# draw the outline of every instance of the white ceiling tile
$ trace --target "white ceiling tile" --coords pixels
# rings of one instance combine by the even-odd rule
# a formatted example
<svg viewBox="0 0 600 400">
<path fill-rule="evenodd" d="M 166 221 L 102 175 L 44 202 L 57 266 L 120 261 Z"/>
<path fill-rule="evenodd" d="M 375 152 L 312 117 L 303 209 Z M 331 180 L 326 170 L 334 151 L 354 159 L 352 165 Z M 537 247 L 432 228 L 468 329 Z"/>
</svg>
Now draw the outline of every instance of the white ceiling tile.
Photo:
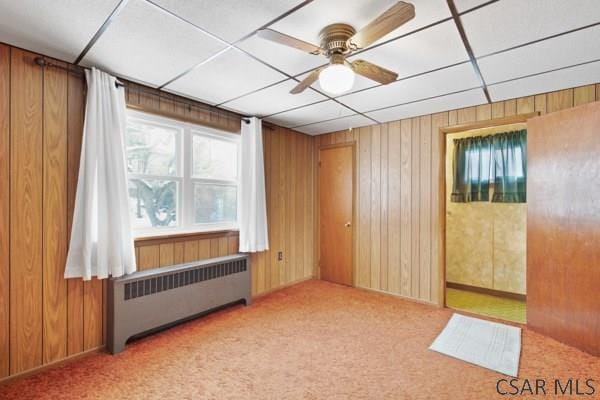
<svg viewBox="0 0 600 400">
<path fill-rule="evenodd" d="M 478 89 L 480 88 L 436 98 L 384 109 L 366 114 L 370 117 L 382 122 L 392 121 L 424 115 L 467 107 L 486 103 L 486 99 L 482 89 Z"/>
<path fill-rule="evenodd" d="M 493 101 L 497 101 L 525 96 L 591 84 L 600 82 L 600 61 L 596 62 L 525 78 L 488 86 L 488 89 Z"/>
<path fill-rule="evenodd" d="M 454 22 L 449 21 L 427 29 L 353 56 L 349 60 L 363 59 L 379 65 L 398 73 L 400 78 L 406 77 L 470 59 L 469 58 Z"/>
<path fill-rule="evenodd" d="M 289 93 L 298 82 L 289 80 L 224 104 L 223 106 L 228 109 L 249 115 L 264 116 L 273 114 L 293 108 L 321 101 L 327 98 L 310 89 L 296 95 Z"/>
<path fill-rule="evenodd" d="M 370 22 L 395 4 L 397 0 L 373 0 L 369 1 L 359 0 L 319 0 L 311 3 L 274 24 L 271 28 L 306 41 L 319 44 L 319 31 L 326 26 L 333 23 L 348 23 L 358 30 Z M 412 0 L 415 7 L 415 18 L 380 40 L 385 40 L 416 29 L 451 16 L 445 0 Z"/>
<path fill-rule="evenodd" d="M 295 128 L 295 130 L 312 135 L 316 135 L 343 130 L 375 124 L 373 121 L 359 114 L 356 114 L 351 116 L 341 118 L 317 123 Z"/>
<path fill-rule="evenodd" d="M 506 80 L 576 64 L 600 58 L 600 26 L 590 28 L 554 38 L 478 60 L 481 71 L 486 83 L 490 84 Z"/>
<path fill-rule="evenodd" d="M 300 4 L 301 0 L 257 0 L 251 1 L 229 0 L 197 0 L 193 1 L 185 0 L 152 0 L 157 4 L 215 35 L 232 43 L 252 32 Z"/>
<path fill-rule="evenodd" d="M 480 56 L 505 49 L 528 42 L 600 21 L 600 7 L 597 0 L 575 0 L 571 1 L 559 0 L 502 0 L 466 14 L 461 17 L 467 36 L 476 56 Z"/>
<path fill-rule="evenodd" d="M 479 82 L 470 63 L 459 65 L 390 84 L 377 87 L 360 92 L 339 97 L 338 100 L 360 112 L 372 111 L 381 108 L 400 104 L 472 88 L 480 86 Z"/>
<path fill-rule="evenodd" d="M 122 76 L 155 85 L 160 85 L 226 47 L 222 42 L 213 39 L 192 26 L 172 16 L 155 6 L 142 0 L 130 0 L 126 7 L 100 38 L 83 60 L 83 64 L 96 66 Z"/>
<path fill-rule="evenodd" d="M 288 74 L 294 76 L 313 69 L 329 62 L 324 56 L 308 54 L 293 48 L 275 43 L 261 38 L 257 36 L 252 36 L 239 44 L 239 47 L 262 60 L 274 66 Z"/>
<path fill-rule="evenodd" d="M 287 79 L 285 75 L 279 73 L 235 49 L 230 49 L 206 63 L 194 69 L 189 73 L 167 86 L 168 89 L 181 93 L 212 104 L 222 103 L 268 85 Z"/>
<path fill-rule="evenodd" d="M 120 0 L 101 0 L 90 2 L 74 1 L 0 0 L 0 41 L 56 58 L 71 62 L 75 60 L 117 5 Z"/>
<path fill-rule="evenodd" d="M 454 0 L 457 9 L 459 13 L 466 11 L 490 1 L 491 0 Z"/>
<path fill-rule="evenodd" d="M 309 124 L 320 121 L 323 121 L 346 116 L 353 114 L 348 108 L 328 99 L 327 101 L 321 102 L 271 116 L 267 120 L 278 125 L 291 128 L 296 126 Z"/>
</svg>

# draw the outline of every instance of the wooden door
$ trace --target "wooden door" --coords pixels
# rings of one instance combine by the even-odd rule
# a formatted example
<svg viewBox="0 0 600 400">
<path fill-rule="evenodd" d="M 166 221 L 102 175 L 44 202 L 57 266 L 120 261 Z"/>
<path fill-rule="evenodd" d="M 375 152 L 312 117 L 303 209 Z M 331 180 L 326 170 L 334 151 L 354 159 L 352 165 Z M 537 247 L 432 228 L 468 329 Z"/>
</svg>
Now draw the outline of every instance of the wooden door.
<svg viewBox="0 0 600 400">
<path fill-rule="evenodd" d="M 353 263 L 353 218 L 354 148 L 353 144 L 319 149 L 319 204 L 320 238 L 320 273 L 322 279 L 345 285 L 352 285 L 353 281 L 352 267 Z"/>
<path fill-rule="evenodd" d="M 531 328 L 556 339 L 596 355 L 600 355 L 600 201 L 600 102 L 586 105 L 534 118 L 528 121 L 527 246 L 527 314 L 528 324 Z"/>
</svg>

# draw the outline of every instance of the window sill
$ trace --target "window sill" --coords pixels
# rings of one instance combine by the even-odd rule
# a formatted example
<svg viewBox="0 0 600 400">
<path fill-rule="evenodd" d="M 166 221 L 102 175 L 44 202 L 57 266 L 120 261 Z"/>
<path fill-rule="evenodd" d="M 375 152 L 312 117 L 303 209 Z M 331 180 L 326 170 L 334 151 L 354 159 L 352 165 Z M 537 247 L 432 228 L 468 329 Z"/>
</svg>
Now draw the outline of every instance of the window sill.
<svg viewBox="0 0 600 400">
<path fill-rule="evenodd" d="M 216 238 L 235 236 L 239 236 L 239 230 L 235 229 L 224 229 L 220 230 L 197 232 L 191 232 L 167 234 L 166 235 L 148 236 L 136 237 L 134 240 L 135 247 L 155 245 L 159 244 L 180 242 L 194 240 L 198 240 Z"/>
</svg>

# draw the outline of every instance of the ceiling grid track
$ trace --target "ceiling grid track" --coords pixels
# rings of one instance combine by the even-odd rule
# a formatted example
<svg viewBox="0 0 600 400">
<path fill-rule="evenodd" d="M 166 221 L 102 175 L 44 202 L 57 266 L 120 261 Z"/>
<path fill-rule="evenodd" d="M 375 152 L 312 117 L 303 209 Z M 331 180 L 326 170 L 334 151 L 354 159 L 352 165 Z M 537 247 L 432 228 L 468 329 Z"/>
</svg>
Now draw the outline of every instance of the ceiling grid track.
<svg viewBox="0 0 600 400">
<path fill-rule="evenodd" d="M 487 85 L 489 87 L 529 78 L 546 74 L 563 70 L 566 70 L 577 67 L 596 63 L 600 63 L 600 58 L 588 61 L 551 69 L 504 80 Z M 466 92 L 480 88 L 479 86 L 471 88 L 435 96 L 415 100 L 408 102 L 387 106 L 365 112 L 367 113 L 384 110 L 404 105 L 413 104 L 419 102 Z M 348 117 L 348 116 L 333 118 L 290 127 L 292 129 L 329 122 Z M 307 106 L 299 106 L 289 110 L 295 110 Z M 286 112 L 288 111 L 283 111 L 276 114 L 272 114 L 272 116 Z"/>
<path fill-rule="evenodd" d="M 227 45 L 227 47 L 221 51 L 205 60 L 198 63 L 162 84 L 157 89 L 162 89 L 191 72 L 197 68 L 205 64 L 226 51 L 233 48 L 240 51 L 239 47 L 235 46 L 239 43 L 254 35 L 259 30 L 264 29 L 272 25 L 314 1 L 315 0 L 306 0 L 258 28 L 232 43 L 230 43 L 219 37 L 207 31 L 203 28 L 159 5 L 150 0 L 146 0 L 146 2 L 156 7 L 187 24 L 199 30 L 203 33 Z"/>
<path fill-rule="evenodd" d="M 129 0 L 121 0 L 119 3 L 107 18 L 98 30 L 90 40 L 87 44 L 74 62 L 75 65 L 79 65 L 79 64 L 98 40 L 111 24 L 118 16 L 125 7 Z"/>
<path fill-rule="evenodd" d="M 458 12 L 454 0 L 446 0 L 452 17 L 445 18 L 361 50 L 355 54 L 359 54 L 398 40 L 453 19 L 469 58 L 464 61 L 398 79 L 392 84 L 446 69 L 466 63 L 471 63 L 488 103 L 492 102 L 488 87 L 502 84 L 588 64 L 592 64 L 600 61 L 597 59 L 517 77 L 487 84 L 480 70 L 477 60 L 504 53 L 572 33 L 599 26 L 600 22 L 590 24 L 558 33 L 476 57 L 469 42 L 461 20 L 461 16 L 495 3 L 500 0 L 490 0 L 462 12 Z M 220 107 L 231 102 L 290 80 L 299 82 L 299 77 L 315 69 L 311 69 L 293 76 L 239 47 L 239 43 L 254 35 L 258 30 L 267 28 L 315 0 L 306 0 L 255 30 L 232 43 L 228 42 L 186 19 L 150 0 L 143 1 L 192 26 L 208 36 L 224 44 L 226 47 L 161 85 L 157 88 L 161 89 L 192 71 L 196 68 L 209 62 L 229 50 L 234 49 L 286 77 L 286 78 L 214 105 Z M 262 117 L 267 118 L 326 102 L 331 100 L 354 114 L 293 126 L 291 129 L 324 123 L 355 116 L 361 116 L 375 123 L 380 122 L 366 114 L 371 112 L 378 111 L 464 92 L 477 88 L 472 88 L 429 97 L 361 112 L 343 103 L 343 96 L 361 92 L 376 88 L 382 85 L 378 84 L 334 97 L 315 88 L 309 87 L 312 91 L 322 95 L 325 99 L 294 107 Z M 73 64 L 80 64 L 90 50 L 98 41 L 127 5 L 130 0 L 121 0 L 86 45 Z"/>
<path fill-rule="evenodd" d="M 367 51 L 375 49 L 379 47 L 420 32 L 446 22 L 453 20 L 453 17 L 447 17 L 414 30 L 394 37 L 376 44 L 364 49 L 357 51 L 352 55 L 358 55 Z M 283 82 L 284 80 L 251 91 L 214 105 L 217 107 L 271 87 Z M 452 67 L 466 62 L 470 62 L 470 60 L 466 60 L 466 61 L 453 64 L 442 67 L 403 78 L 397 79 L 399 81 Z M 464 15 L 499 1 L 500 0 L 491 0 L 459 13 L 460 15 Z M 298 78 L 318 68 L 328 65 L 325 63 L 314 68 L 295 74 L 293 78 Z M 282 111 L 271 115 L 279 114 L 285 112 L 316 104 L 324 101 L 320 101 L 301 106 L 295 107 L 291 109 Z M 382 86 L 379 84 L 366 88 L 351 92 L 345 93 L 343 96 Z M 336 96 L 336 98 L 343 97 L 341 96 Z M 255 33 L 254 32 L 248 36 L 248 37 Z"/>
<path fill-rule="evenodd" d="M 158 8 L 172 16 L 192 26 L 207 35 L 217 40 L 231 48 L 237 50 L 256 61 L 273 70 L 285 76 L 289 79 L 299 82 L 298 79 L 293 76 L 270 64 L 239 47 L 236 44 L 248 37 L 252 36 L 257 31 L 254 31 L 234 43 L 230 43 L 207 31 L 201 27 L 182 17 L 156 4 L 150 0 L 146 0 L 146 2 Z M 311 90 L 337 103 L 353 112 L 353 113 L 361 115 L 375 123 L 379 123 L 379 121 L 367 116 L 352 108 L 342 103 L 325 93 L 314 88 L 310 87 Z M 304 2 L 283 14 L 259 29 L 263 29 L 295 11 L 312 2 L 314 0 L 308 0 Z M 181 74 L 158 87 L 158 89 L 164 89 L 166 85 L 171 83 L 193 70 L 203 63 L 200 63 Z"/>
<path fill-rule="evenodd" d="M 447 3 L 457 28 L 460 36 L 471 61 L 474 71 L 481 83 L 481 87 L 484 92 L 487 101 L 491 104 L 492 102 L 487 86 L 480 69 L 473 51 L 467 37 L 461 20 L 460 15 L 457 10 L 454 0 L 447 0 Z"/>
</svg>

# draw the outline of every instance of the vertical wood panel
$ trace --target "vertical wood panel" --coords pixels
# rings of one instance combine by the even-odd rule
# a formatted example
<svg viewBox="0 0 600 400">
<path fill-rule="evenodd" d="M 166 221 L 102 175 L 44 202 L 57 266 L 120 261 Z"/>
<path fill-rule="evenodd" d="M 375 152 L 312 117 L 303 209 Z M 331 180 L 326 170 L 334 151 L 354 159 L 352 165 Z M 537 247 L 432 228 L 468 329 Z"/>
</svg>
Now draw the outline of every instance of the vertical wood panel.
<svg viewBox="0 0 600 400">
<path fill-rule="evenodd" d="M 228 239 L 227 237 L 220 237 L 218 240 L 218 256 L 220 257 L 228 255 L 229 244 Z"/>
<path fill-rule="evenodd" d="M 420 212 L 419 216 L 420 222 L 419 226 L 420 274 L 420 284 L 419 294 L 421 299 L 430 300 L 431 258 L 431 205 L 432 177 L 431 164 L 432 154 L 431 131 L 431 116 L 420 117 Z"/>
<path fill-rule="evenodd" d="M 512 116 L 516 114 L 517 113 L 516 100 L 514 99 L 510 99 L 512 100 L 508 100 L 504 101 L 504 112 L 505 116 Z"/>
<path fill-rule="evenodd" d="M 411 224 L 412 202 L 411 188 L 412 166 L 412 124 L 411 120 L 401 120 L 401 168 L 400 172 L 401 190 L 400 204 L 401 210 L 401 224 L 400 237 L 401 235 L 400 250 L 401 263 L 400 276 L 401 281 L 400 288 L 400 294 L 407 296 L 411 296 L 411 266 L 412 258 L 411 254 L 412 234 Z"/>
<path fill-rule="evenodd" d="M 387 290 L 394 293 L 400 293 L 400 275 L 401 263 L 400 259 L 401 227 L 401 155 L 401 143 L 400 122 L 393 122 L 388 124 L 388 144 L 389 148 L 388 165 L 388 206 L 389 210 L 388 225 L 388 285 Z"/>
<path fill-rule="evenodd" d="M 174 264 L 174 243 L 168 243 L 164 244 L 159 244 L 159 266 L 169 266 Z"/>
<path fill-rule="evenodd" d="M 42 364 L 43 319 L 42 312 L 43 252 L 42 233 L 43 158 L 41 150 L 43 146 L 42 121 L 42 72 L 33 60 L 36 55 L 12 48 L 11 56 L 11 143 L 10 244 L 11 248 L 10 255 L 11 270 L 10 277 L 10 361 L 12 374 L 24 371 Z"/>
<path fill-rule="evenodd" d="M 517 114 L 526 114 L 531 113 L 535 111 L 535 100 L 534 96 L 527 96 L 529 97 L 520 98 L 516 100 L 516 110 Z"/>
<path fill-rule="evenodd" d="M 380 289 L 386 291 L 388 290 L 389 247 L 388 246 L 389 224 L 389 200 L 388 196 L 389 190 L 389 173 L 388 169 L 389 157 L 389 129 L 388 124 L 382 124 L 381 127 L 380 151 L 381 163 L 380 171 L 381 187 L 381 206 L 380 249 Z"/>
<path fill-rule="evenodd" d="M 411 121 L 412 128 L 411 155 L 411 191 L 410 189 L 411 197 L 410 219 L 411 231 L 411 259 L 410 268 L 411 284 L 411 296 L 415 298 L 419 298 L 420 282 L 420 223 L 420 189 L 421 183 L 420 159 L 421 155 L 420 150 L 420 125 L 419 118 L 413 118 Z M 475 108 L 460 110 L 458 114 L 460 122 L 464 118 L 462 114 L 472 115 L 475 119 Z"/>
<path fill-rule="evenodd" d="M 358 286 L 369 287 L 371 275 L 370 271 L 371 253 L 371 242 L 370 244 L 371 230 L 370 222 L 371 214 L 371 141 L 371 135 L 370 128 L 360 128 L 358 132 L 359 138 L 359 158 L 358 163 L 359 185 L 358 189 L 359 193 L 359 221 L 358 232 L 359 236 L 358 243 L 358 271 L 356 281 Z"/>
<path fill-rule="evenodd" d="M 574 89 L 574 106 L 578 106 L 587 103 L 596 101 L 596 90 L 595 85 L 586 85 L 588 86 L 579 87 Z"/>
<path fill-rule="evenodd" d="M 9 326 L 10 294 L 9 290 L 10 284 L 9 255 L 10 221 L 9 217 L 10 187 L 10 127 L 9 120 L 10 106 L 9 102 L 10 90 L 10 47 L 0 44 L 0 379 L 9 375 Z"/>
<path fill-rule="evenodd" d="M 492 105 L 490 104 L 485 104 L 483 105 L 477 106 L 476 117 L 477 121 L 481 121 L 488 120 L 492 118 Z"/>
<path fill-rule="evenodd" d="M 541 94 L 543 95 L 537 95 L 534 97 L 535 109 L 536 112 L 541 112 L 539 113 L 544 114 L 546 113 L 547 105 L 547 98 L 546 94 Z"/>
<path fill-rule="evenodd" d="M 239 236 L 232 236 L 228 238 L 228 249 L 227 254 L 232 255 L 237 254 L 239 250 Z"/>
<path fill-rule="evenodd" d="M 280 275 L 281 263 L 278 259 L 278 252 L 283 250 L 282 233 L 281 228 L 282 214 L 283 210 L 281 206 L 283 203 L 280 195 L 281 189 L 281 170 L 280 155 L 283 149 L 281 145 L 282 139 L 282 129 L 278 128 L 270 134 L 271 140 L 271 170 L 272 174 L 270 192 L 271 190 L 271 204 L 272 210 L 271 217 L 271 230 L 269 236 L 273 245 L 270 257 L 270 267 L 268 279 L 268 287 L 269 289 L 280 285 Z"/>
<path fill-rule="evenodd" d="M 83 334 L 84 338 L 84 350 L 88 350 L 99 347 L 103 344 L 103 289 L 102 281 L 94 278 L 92 280 L 84 282 L 84 296 L 83 300 L 84 306 L 84 330 Z"/>
<path fill-rule="evenodd" d="M 140 246 L 139 252 L 138 269 L 143 270 L 160 267 L 160 249 L 159 245 Z"/>
<path fill-rule="evenodd" d="M 504 117 L 505 113 L 504 112 L 504 102 L 500 102 L 492 103 L 492 119 Z M 450 122 L 449 120 L 449 125 L 454 125 Z"/>
<path fill-rule="evenodd" d="M 371 185 L 370 190 L 371 198 L 370 205 L 371 217 L 370 258 L 370 287 L 374 289 L 380 289 L 380 256 L 381 248 L 380 244 L 381 234 L 381 144 L 381 125 L 376 125 L 369 128 L 371 135 Z"/>
<path fill-rule="evenodd" d="M 573 89 L 567 89 L 559 91 L 553 92 L 547 94 L 547 112 L 549 113 L 559 111 L 573 106 Z"/>
<path fill-rule="evenodd" d="M 212 248 L 210 239 L 203 239 L 205 240 L 200 240 L 196 243 L 198 243 L 198 252 L 197 259 L 206 259 L 211 257 L 211 250 Z"/>
<path fill-rule="evenodd" d="M 294 280 L 298 280 L 304 276 L 304 237 L 303 233 L 305 229 L 305 221 L 304 216 L 307 211 L 305 207 L 304 194 L 306 191 L 305 171 L 303 167 L 306 163 L 305 154 L 306 140 L 306 136 L 294 134 L 296 142 L 295 155 L 294 160 L 295 160 L 293 173 L 295 174 L 294 181 L 295 191 L 293 192 L 294 196 L 294 206 L 291 211 L 295 215 L 292 224 L 295 228 L 295 232 L 292 238 L 292 247 L 294 250 L 294 256 L 292 260 L 294 268 Z"/>
<path fill-rule="evenodd" d="M 291 238 L 296 236 L 295 216 L 294 211 L 296 207 L 296 189 L 295 172 L 297 165 L 297 155 L 296 151 L 297 145 L 296 140 L 297 136 L 286 130 L 286 154 L 287 164 L 285 168 L 285 187 L 285 202 L 287 211 L 285 214 L 285 249 L 284 253 L 285 267 L 285 283 L 293 282 L 296 279 L 295 274 L 296 270 L 294 266 L 297 259 L 296 254 L 296 248 L 292 243 Z"/>
<path fill-rule="evenodd" d="M 67 86 L 67 73 L 63 70 L 51 68 L 44 71 L 43 121 L 44 137 L 43 157 L 44 161 L 43 204 L 43 230 L 44 258 L 43 289 L 43 362 L 47 363 L 63 359 L 67 354 L 67 281 L 63 278 L 66 259 L 68 234 L 67 229 Z"/>
<path fill-rule="evenodd" d="M 68 92 L 67 97 L 68 109 L 67 166 L 67 185 L 68 237 L 70 237 L 78 176 L 82 138 L 84 115 L 84 84 L 81 77 L 73 74 L 68 74 Z M 72 355 L 82 352 L 84 348 L 84 341 L 83 336 L 84 328 L 83 281 L 79 279 L 68 279 L 67 284 L 67 305 L 68 311 L 67 322 L 68 336 L 67 340 L 68 346 L 68 354 Z"/>
<path fill-rule="evenodd" d="M 173 254 L 173 263 L 176 264 L 180 264 L 184 262 L 184 242 L 176 242 L 178 243 L 174 243 Z"/>
</svg>

